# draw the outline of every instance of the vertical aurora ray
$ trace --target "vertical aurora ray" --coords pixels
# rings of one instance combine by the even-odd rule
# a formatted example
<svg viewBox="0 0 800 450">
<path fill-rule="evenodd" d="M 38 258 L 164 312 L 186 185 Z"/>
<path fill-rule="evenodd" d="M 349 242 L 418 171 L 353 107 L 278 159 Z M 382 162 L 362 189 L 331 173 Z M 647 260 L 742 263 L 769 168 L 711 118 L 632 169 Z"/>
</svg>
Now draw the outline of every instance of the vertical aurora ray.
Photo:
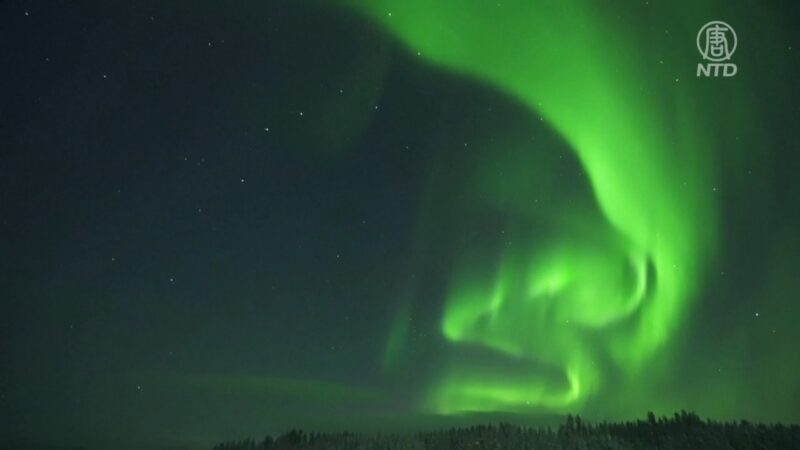
<svg viewBox="0 0 800 450">
<path fill-rule="evenodd" d="M 698 287 L 702 271 L 715 247 L 717 206 L 711 195 L 714 177 L 707 149 L 710 140 L 697 131 L 691 98 L 651 74 L 646 66 L 656 60 L 634 47 L 623 29 L 611 26 L 605 16 L 588 2 L 523 1 L 483 2 L 408 0 L 374 0 L 348 3 L 373 18 L 421 58 L 430 63 L 479 80 L 519 100 L 544 120 L 570 146 L 589 178 L 597 212 L 559 210 L 560 220 L 582 223 L 582 231 L 555 231 L 545 241 L 502 252 L 490 277 L 472 273 L 468 262 L 455 263 L 442 322 L 442 333 L 450 343 L 485 347 L 512 359 L 531 363 L 536 368 L 504 374 L 485 366 L 450 369 L 433 383 L 425 405 L 438 412 L 489 411 L 578 410 L 603 384 L 605 359 L 623 376 L 632 377 L 641 372 L 659 351 L 663 351 Z M 524 178 L 548 175 L 519 169 L 510 176 L 494 173 L 488 167 L 477 177 L 484 179 L 489 202 L 508 204 L 502 185 L 525 186 Z M 493 149 L 499 155 L 527 150 L 512 143 Z M 517 202 L 515 209 L 534 214 L 533 191 L 528 202 Z M 531 232 L 516 228 L 513 236 L 523 243 Z"/>
</svg>

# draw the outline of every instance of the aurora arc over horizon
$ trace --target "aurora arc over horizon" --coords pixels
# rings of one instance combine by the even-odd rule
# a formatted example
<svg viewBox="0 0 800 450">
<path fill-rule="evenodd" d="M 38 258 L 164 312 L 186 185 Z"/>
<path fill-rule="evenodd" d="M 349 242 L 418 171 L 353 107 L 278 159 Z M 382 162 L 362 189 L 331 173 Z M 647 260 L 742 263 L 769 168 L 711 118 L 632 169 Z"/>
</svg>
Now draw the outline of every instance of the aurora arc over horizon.
<svg viewBox="0 0 800 450">
<path fill-rule="evenodd" d="M 0 169 L 2 249 L 0 319 L 0 441 L 10 447 L 155 449 L 204 448 L 303 429 L 303 435 L 397 436 L 502 423 L 550 431 L 579 414 L 582 425 L 628 423 L 690 412 L 712 423 L 749 430 L 800 424 L 800 177 L 800 2 L 525 0 L 261 0 L 253 2 L 101 2 L 5 3 L 5 87 L 0 131 L 6 150 Z M 736 31 L 735 76 L 698 76 L 698 33 L 711 21 L 722 21 Z"/>
<path fill-rule="evenodd" d="M 480 81 L 518 100 L 546 123 L 570 146 L 588 177 L 593 200 L 558 211 L 558 223 L 580 223 L 582 227 L 559 227 L 542 240 L 496 253 L 489 277 L 473 274 L 468 263 L 454 264 L 440 330 L 448 342 L 488 348 L 509 358 L 549 367 L 557 376 L 528 373 L 503 373 L 484 367 L 449 367 L 434 381 L 422 402 L 425 409 L 446 414 L 468 411 L 575 411 L 602 388 L 611 369 L 635 386 L 638 373 L 654 370 L 650 365 L 656 356 L 668 353 L 671 336 L 689 310 L 715 246 L 718 207 L 712 194 L 714 176 L 708 150 L 709 139 L 697 128 L 691 98 L 659 84 L 642 69 L 643 56 L 623 31 L 612 27 L 586 2 L 507 2 L 503 4 L 382 0 L 350 3 L 375 20 L 427 63 Z M 542 214 L 534 200 L 537 193 L 524 191 L 529 178 L 546 176 L 534 166 L 526 166 L 509 175 L 487 167 L 479 172 L 481 198 L 498 210 L 513 204 L 514 214 L 533 216 Z M 530 241 L 532 230 L 516 226 L 511 237 L 521 242 Z M 511 145 L 494 152 L 526 152 Z M 391 347 L 397 347 L 397 329 L 390 336 Z"/>
</svg>

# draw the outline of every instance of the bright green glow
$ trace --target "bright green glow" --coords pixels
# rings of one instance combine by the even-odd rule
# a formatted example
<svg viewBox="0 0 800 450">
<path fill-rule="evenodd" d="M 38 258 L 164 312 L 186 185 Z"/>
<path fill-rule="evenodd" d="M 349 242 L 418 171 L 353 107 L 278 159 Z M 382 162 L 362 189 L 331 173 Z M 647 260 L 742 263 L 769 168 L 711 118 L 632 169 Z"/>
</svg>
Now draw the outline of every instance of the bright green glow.
<svg viewBox="0 0 800 450">
<path fill-rule="evenodd" d="M 575 410 L 603 384 L 602 360 L 610 359 L 616 372 L 634 376 L 663 349 L 687 309 L 714 244 L 717 206 L 712 197 L 714 182 L 704 136 L 695 129 L 691 102 L 675 88 L 651 77 L 644 62 L 654 60 L 625 43 L 632 41 L 586 1 L 542 1 L 466 2 L 462 0 L 367 0 L 350 2 L 397 37 L 413 53 L 428 62 L 478 79 L 516 98 L 552 127 L 571 147 L 588 175 L 595 203 L 561 207 L 558 214 L 564 225 L 544 241 L 515 247 L 496 256 L 494 273 L 489 276 L 476 272 L 466 258 L 455 265 L 442 325 L 443 335 L 454 344 L 469 344 L 490 348 L 510 358 L 555 368 L 561 376 L 515 376 L 455 366 L 433 385 L 426 406 L 443 413 L 467 410 Z M 503 172 L 488 164 L 475 170 L 474 201 L 511 214 L 534 216 L 542 213 L 526 183 L 532 178 L 553 176 L 532 165 L 512 163 L 526 159 L 521 143 L 495 147 L 491 158 L 511 161 Z M 517 229 L 509 239 L 528 243 L 531 231 Z"/>
<path fill-rule="evenodd" d="M 493 380 L 491 376 L 483 376 L 473 377 L 469 375 L 457 377 L 444 383 L 442 388 L 436 391 L 434 401 L 446 404 L 454 411 L 466 411 L 479 409 L 497 411 L 524 411 L 532 406 L 536 406 L 556 409 L 575 401 L 581 396 L 581 388 L 580 379 L 574 371 L 569 371 L 567 375 L 568 379 L 568 387 L 562 387 L 549 385 L 546 380 L 534 380 L 529 377 L 513 379 L 507 376 L 502 379 Z"/>
</svg>

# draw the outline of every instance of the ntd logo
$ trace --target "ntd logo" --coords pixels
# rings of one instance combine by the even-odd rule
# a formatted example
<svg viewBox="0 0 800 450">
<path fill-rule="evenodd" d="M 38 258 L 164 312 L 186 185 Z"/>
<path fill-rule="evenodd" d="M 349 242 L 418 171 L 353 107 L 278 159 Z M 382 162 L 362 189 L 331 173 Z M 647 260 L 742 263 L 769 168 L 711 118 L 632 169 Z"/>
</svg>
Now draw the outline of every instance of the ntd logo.
<svg viewBox="0 0 800 450">
<path fill-rule="evenodd" d="M 705 64 L 698 62 L 697 71 L 697 76 L 716 77 L 720 76 L 727 77 L 733 77 L 737 72 L 737 66 L 732 63 L 722 61 L 729 61 L 736 49 L 737 45 L 737 37 L 735 32 L 731 26 L 724 22 L 720 21 L 711 21 L 704 25 L 697 34 L 697 47 L 702 57 L 709 62 Z"/>
</svg>

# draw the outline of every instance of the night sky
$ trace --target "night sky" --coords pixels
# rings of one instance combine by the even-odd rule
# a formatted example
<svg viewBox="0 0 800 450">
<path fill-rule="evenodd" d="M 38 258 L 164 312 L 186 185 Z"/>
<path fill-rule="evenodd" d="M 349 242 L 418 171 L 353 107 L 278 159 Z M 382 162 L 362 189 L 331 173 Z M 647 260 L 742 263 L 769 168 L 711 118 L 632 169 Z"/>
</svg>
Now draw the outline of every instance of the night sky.
<svg viewBox="0 0 800 450">
<path fill-rule="evenodd" d="M 595 420 L 618 420 L 689 409 L 711 419 L 800 422 L 800 54 L 800 12 L 789 2 L 614 1 L 601 2 L 419 0 L 83 2 L 0 2 L 0 439 L 99 448 L 206 448 L 222 440 L 282 432 L 294 426 L 325 430 L 406 430 L 511 417 L 523 423 L 549 423 L 570 412 Z M 710 20 L 725 20 L 737 33 L 734 77 L 697 77 L 697 31 Z"/>
</svg>

